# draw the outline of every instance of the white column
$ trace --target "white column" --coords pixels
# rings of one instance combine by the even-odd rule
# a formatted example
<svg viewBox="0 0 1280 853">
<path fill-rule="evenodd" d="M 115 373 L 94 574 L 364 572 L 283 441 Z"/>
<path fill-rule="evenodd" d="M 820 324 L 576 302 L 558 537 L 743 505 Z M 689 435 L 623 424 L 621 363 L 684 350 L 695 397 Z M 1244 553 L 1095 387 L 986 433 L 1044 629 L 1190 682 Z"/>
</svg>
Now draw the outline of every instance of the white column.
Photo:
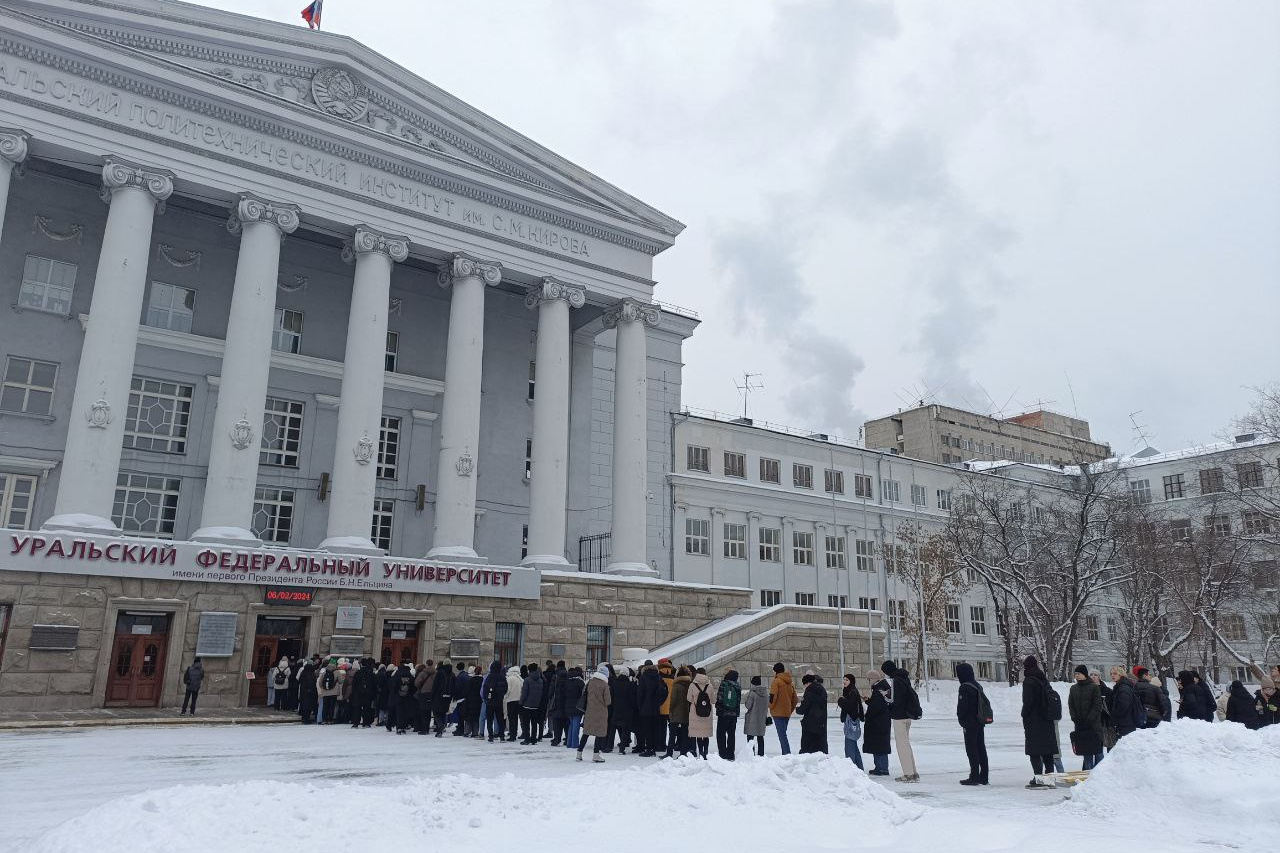
<svg viewBox="0 0 1280 853">
<path fill-rule="evenodd" d="M 192 540 L 257 541 L 250 527 L 258 467 L 261 428 L 270 367 L 280 248 L 284 236 L 299 226 L 299 210 L 296 206 L 267 201 L 246 193 L 242 194 L 227 223 L 227 229 L 241 238 L 224 350 L 200 529 L 193 534 Z"/>
<path fill-rule="evenodd" d="M 12 175 L 15 169 L 19 169 L 27 157 L 29 136 L 24 131 L 0 128 L 0 237 L 2 235 Z"/>
<path fill-rule="evenodd" d="M 614 395 L 614 433 L 612 479 L 612 561 L 604 572 L 613 574 L 655 576 L 657 572 L 647 563 L 647 452 L 646 429 L 647 407 L 647 356 L 645 327 L 658 325 L 659 313 L 657 307 L 627 299 L 603 316 L 605 327 L 616 329 L 616 353 Z"/>
<path fill-rule="evenodd" d="M 408 237 L 387 236 L 362 226 L 357 228 L 351 245 L 343 251 L 344 260 L 354 257 L 355 267 L 338 415 L 337 434 L 327 535 L 320 548 L 365 553 L 382 553 L 370 539 L 376 480 L 376 454 L 381 428 L 390 283 L 393 264 L 408 257 Z"/>
<path fill-rule="evenodd" d="M 532 478 L 530 484 L 528 555 L 521 564 L 551 569 L 567 569 L 570 563 L 564 558 L 567 516 L 570 377 L 570 307 L 581 308 L 585 301 L 584 290 L 545 277 L 541 283 L 529 289 L 525 301 L 528 308 L 538 310 L 538 332 L 535 356 L 535 394 L 533 414 Z"/>
<path fill-rule="evenodd" d="M 110 205 L 98 263 L 88 321 L 76 379 L 54 517 L 47 521 L 45 527 L 88 530 L 116 529 L 111 518 L 121 453 L 122 441 L 146 282 L 154 217 L 173 190 L 173 175 L 169 171 L 148 169 L 114 158 L 105 159 L 102 196 Z"/>
<path fill-rule="evenodd" d="M 452 287 L 445 373 L 445 392 L 440 423 L 441 444 L 438 468 L 433 545 L 427 556 L 432 559 L 474 561 L 479 559 L 474 549 L 476 482 L 474 474 L 479 432 L 484 331 L 484 288 L 501 282 L 502 265 L 458 254 L 439 273 L 441 287 Z"/>
</svg>

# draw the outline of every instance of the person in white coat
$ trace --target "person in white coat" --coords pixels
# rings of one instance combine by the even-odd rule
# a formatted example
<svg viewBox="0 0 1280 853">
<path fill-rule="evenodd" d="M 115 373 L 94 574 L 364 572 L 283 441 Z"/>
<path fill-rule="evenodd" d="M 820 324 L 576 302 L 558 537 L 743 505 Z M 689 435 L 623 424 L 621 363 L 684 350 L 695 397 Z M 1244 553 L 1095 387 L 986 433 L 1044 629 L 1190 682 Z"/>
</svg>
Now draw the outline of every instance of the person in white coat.
<svg viewBox="0 0 1280 853">
<path fill-rule="evenodd" d="M 285 710 L 286 701 L 290 679 L 292 674 L 287 657 L 282 657 L 276 666 L 267 672 L 268 696 L 268 705 L 278 711 Z"/>
<path fill-rule="evenodd" d="M 520 717 L 520 698 L 523 679 L 519 666 L 513 666 L 508 668 L 506 672 L 507 690 L 505 695 L 507 727 L 506 740 L 513 743 L 517 738 L 518 724 Z"/>
</svg>

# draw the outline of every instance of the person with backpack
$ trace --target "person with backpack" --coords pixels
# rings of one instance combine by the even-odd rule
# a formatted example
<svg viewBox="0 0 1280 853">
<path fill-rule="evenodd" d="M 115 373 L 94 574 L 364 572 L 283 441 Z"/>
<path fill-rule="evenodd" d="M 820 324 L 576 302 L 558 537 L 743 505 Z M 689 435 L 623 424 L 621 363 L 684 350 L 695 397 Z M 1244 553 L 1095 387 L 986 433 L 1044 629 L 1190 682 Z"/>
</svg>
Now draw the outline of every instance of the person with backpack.
<svg viewBox="0 0 1280 853">
<path fill-rule="evenodd" d="M 287 693 L 290 672 L 288 657 L 282 656 L 278 663 L 268 671 L 267 676 L 268 695 L 267 700 L 267 706 L 279 711 L 284 710 L 284 700 Z"/>
<path fill-rule="evenodd" d="M 196 715 L 196 705 L 204 676 L 203 664 L 200 657 L 195 657 L 191 665 L 184 670 L 183 681 L 185 688 L 183 704 L 179 716 L 187 715 L 188 711 L 192 717 Z"/>
<path fill-rule="evenodd" d="M 844 753 L 860 770 L 864 770 L 859 742 L 862 732 L 862 723 L 865 716 L 865 706 L 856 684 L 856 677 L 849 672 L 844 675 L 841 696 L 837 699 L 844 736 Z"/>
<path fill-rule="evenodd" d="M 873 756 L 873 768 L 868 774 L 875 776 L 889 776 L 888 762 L 891 751 L 891 741 L 892 721 L 889 700 L 892 688 L 882 671 L 870 670 L 866 673 L 870 691 L 863 696 L 866 704 L 863 728 L 863 741 L 862 752 Z"/>
<path fill-rule="evenodd" d="M 802 676 L 803 694 L 796 711 L 800 716 L 801 738 L 799 754 L 828 753 L 827 736 L 827 694 L 820 677 L 812 672 Z"/>
<path fill-rule="evenodd" d="M 338 680 L 336 659 L 331 659 L 328 663 L 323 665 L 318 671 L 316 684 L 318 700 L 316 720 L 317 724 L 333 724 L 336 709 L 337 697 L 340 691 L 340 685 Z"/>
<path fill-rule="evenodd" d="M 969 776 L 959 782 L 962 786 L 984 786 L 989 784 L 989 762 L 985 742 L 985 727 L 994 721 L 990 704 L 975 676 L 972 665 L 962 662 L 957 665 L 955 670 L 959 685 L 957 703 L 957 720 L 963 732 L 965 749 L 970 768 Z"/>
<path fill-rule="evenodd" d="M 666 739 L 665 724 L 660 710 L 668 697 L 667 688 L 658 668 L 653 665 L 651 661 L 647 660 L 641 667 L 637 680 L 636 691 L 637 716 L 638 720 L 637 733 L 637 749 L 635 754 L 644 757 L 655 757 L 659 748 L 665 747 Z"/>
<path fill-rule="evenodd" d="M 374 713 L 373 708 L 377 690 L 374 660 L 369 657 L 359 661 L 359 667 L 349 674 L 350 688 L 350 719 L 352 728 L 362 727 L 367 728 L 371 727 Z"/>
<path fill-rule="evenodd" d="M 709 743 L 714 727 L 714 699 L 712 695 L 710 680 L 704 668 L 698 668 L 693 675 L 687 691 L 688 711 L 688 738 L 691 750 L 696 755 L 708 760 Z"/>
<path fill-rule="evenodd" d="M 538 734 L 538 715 L 541 705 L 545 688 L 545 684 L 537 663 L 530 663 L 520 691 L 520 710 L 522 745 L 531 745 L 536 742 Z"/>
<path fill-rule="evenodd" d="M 317 686 L 317 666 L 312 662 L 306 662 L 299 674 L 299 714 L 303 724 L 314 724 L 319 702 Z"/>
<path fill-rule="evenodd" d="M 493 743 L 495 739 L 503 740 L 505 731 L 505 716 L 504 709 L 508 686 L 506 675 L 499 660 L 495 659 L 491 662 L 484 684 L 483 699 L 486 715 L 486 727 L 488 731 L 488 742 Z"/>
<path fill-rule="evenodd" d="M 668 740 L 663 758 L 671 758 L 676 751 L 682 758 L 688 754 L 690 747 L 688 735 L 690 720 L 690 686 L 693 674 L 688 667 L 682 665 L 677 670 L 670 696 L 669 729 Z"/>
<path fill-rule="evenodd" d="M 717 751 L 720 758 L 729 761 L 735 760 L 737 722 L 741 703 L 741 688 L 739 684 L 739 673 L 735 670 L 729 669 L 725 673 L 717 691 L 715 706 Z"/>
<path fill-rule="evenodd" d="M 660 658 L 657 666 L 657 670 L 665 687 L 664 697 L 660 709 L 660 719 L 661 736 L 657 743 L 651 748 L 655 751 L 662 749 L 669 751 L 670 736 L 670 716 L 675 686 L 676 670 L 669 658 Z"/>
<path fill-rule="evenodd" d="M 619 755 L 625 755 L 627 749 L 631 746 L 632 736 L 636 729 L 638 710 L 637 685 L 633 668 L 628 667 L 619 667 L 617 672 L 610 678 L 611 701 L 611 727 L 616 732 Z"/>
<path fill-rule="evenodd" d="M 1168 701 L 1166 696 L 1162 702 L 1161 690 L 1149 680 L 1149 670 L 1141 665 L 1135 665 L 1132 670 L 1135 692 L 1145 711 L 1145 721 L 1141 728 L 1154 728 L 1164 721 L 1164 703 Z"/>
<path fill-rule="evenodd" d="M 404 662 L 397 668 L 391 681 L 393 700 L 396 706 L 395 717 L 395 730 L 398 735 L 402 735 L 415 725 L 415 721 L 417 714 L 417 706 L 414 670 L 410 667 L 408 663 Z"/>
<path fill-rule="evenodd" d="M 552 724 L 552 735 L 551 746 L 557 746 L 562 742 L 566 748 L 577 749 L 580 743 L 581 724 L 586 711 L 585 700 L 586 678 L 582 668 L 575 666 L 566 670 L 563 676 L 557 676 L 554 697 L 548 711 Z"/>
<path fill-rule="evenodd" d="M 414 687 L 415 703 L 415 732 L 422 737 L 429 734 L 431 730 L 435 682 L 437 675 L 437 669 L 431 659 L 423 664 L 419 664 L 415 671 Z"/>
<path fill-rule="evenodd" d="M 1100 687 L 1091 680 L 1087 666 L 1082 664 L 1074 668 L 1073 677 L 1075 682 L 1070 689 L 1068 697 L 1069 715 L 1074 727 L 1070 737 L 1075 752 L 1082 756 L 1083 763 L 1082 770 L 1093 770 L 1102 755 L 1104 742 L 1103 721 L 1103 701 Z"/>
<path fill-rule="evenodd" d="M 1043 672 L 1035 656 L 1028 656 L 1023 663 L 1022 706 L 1021 714 L 1024 732 L 1024 752 L 1030 759 L 1034 774 L 1027 789 L 1044 789 L 1054 787 L 1041 781 L 1039 777 L 1054 772 L 1054 755 L 1059 751 L 1054 722 L 1061 717 L 1061 700 Z"/>
<path fill-rule="evenodd" d="M 910 741 L 910 729 L 912 722 L 921 719 L 922 711 L 918 696 L 911 683 L 909 673 L 903 668 L 898 666 L 891 660 L 885 660 L 880 670 L 891 679 L 892 690 L 889 699 L 889 710 L 892 721 L 893 735 L 902 769 L 902 775 L 894 779 L 899 782 L 912 783 L 920 781 L 918 771 Z"/>
<path fill-rule="evenodd" d="M 776 732 L 783 756 L 790 754 L 788 727 L 790 720 L 799 702 L 792 677 L 783 663 L 779 662 L 773 666 L 774 676 L 771 683 L 769 692 L 770 698 L 769 712 Z"/>
<path fill-rule="evenodd" d="M 603 662 L 587 682 L 583 696 L 584 702 L 583 706 L 582 731 L 576 754 L 576 760 L 582 761 L 587 739 L 594 738 L 592 763 L 602 763 L 606 760 L 600 754 L 609 730 L 609 710 L 612 700 L 609 685 L 609 667 Z"/>
<path fill-rule="evenodd" d="M 750 685 L 742 701 L 745 708 L 744 725 L 744 734 L 749 745 L 754 739 L 757 753 L 762 758 L 765 754 L 765 731 L 771 720 L 769 713 L 769 696 L 767 687 L 763 685 L 761 677 L 757 675 L 750 678 Z"/>
</svg>

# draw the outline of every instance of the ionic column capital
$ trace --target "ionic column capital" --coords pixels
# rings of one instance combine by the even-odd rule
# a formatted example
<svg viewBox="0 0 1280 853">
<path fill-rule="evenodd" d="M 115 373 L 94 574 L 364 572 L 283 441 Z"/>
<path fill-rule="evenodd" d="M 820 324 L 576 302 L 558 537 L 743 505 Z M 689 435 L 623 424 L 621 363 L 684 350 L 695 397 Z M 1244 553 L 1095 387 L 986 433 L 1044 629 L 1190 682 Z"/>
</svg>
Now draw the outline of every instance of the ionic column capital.
<svg viewBox="0 0 1280 853">
<path fill-rule="evenodd" d="M 502 266 L 500 262 L 483 260 L 458 252 L 441 269 L 438 276 L 438 281 L 441 287 L 450 287 L 456 279 L 473 277 L 481 279 L 486 285 L 495 286 L 501 282 L 502 276 Z"/>
<path fill-rule="evenodd" d="M 239 234 L 246 223 L 261 222 L 273 225 L 282 235 L 292 233 L 300 225 L 300 208 L 295 205 L 265 200 L 250 193 L 242 193 L 227 222 L 227 230 L 234 234 Z"/>
<path fill-rule="evenodd" d="M 149 194 L 162 209 L 164 201 L 173 193 L 174 174 L 168 170 L 147 168 L 119 158 L 109 156 L 104 160 L 103 171 L 103 186 L 101 192 L 104 201 L 110 202 L 113 193 L 118 190 L 129 188 L 139 189 Z"/>
<path fill-rule="evenodd" d="M 566 301 L 571 308 L 581 308 L 585 303 L 585 290 L 580 287 L 569 285 L 551 278 L 546 277 L 538 284 L 528 288 L 525 300 L 526 307 L 530 309 L 536 309 L 544 302 L 559 300 Z"/>
<path fill-rule="evenodd" d="M 359 255 L 378 253 L 385 255 L 395 262 L 402 262 L 408 258 L 408 237 L 384 234 L 362 225 L 356 228 L 352 241 L 343 247 L 342 258 L 345 263 L 352 263 Z"/>
<path fill-rule="evenodd" d="M 27 158 L 29 151 L 28 144 L 30 137 L 26 132 L 14 129 L 0 128 L 0 159 L 15 165 L 20 164 Z"/>
<path fill-rule="evenodd" d="M 659 325 L 660 311 L 657 306 L 631 299 L 624 299 L 603 315 L 603 321 L 605 328 L 616 328 L 620 323 L 631 322 L 642 322 L 648 326 L 655 327 Z"/>
</svg>

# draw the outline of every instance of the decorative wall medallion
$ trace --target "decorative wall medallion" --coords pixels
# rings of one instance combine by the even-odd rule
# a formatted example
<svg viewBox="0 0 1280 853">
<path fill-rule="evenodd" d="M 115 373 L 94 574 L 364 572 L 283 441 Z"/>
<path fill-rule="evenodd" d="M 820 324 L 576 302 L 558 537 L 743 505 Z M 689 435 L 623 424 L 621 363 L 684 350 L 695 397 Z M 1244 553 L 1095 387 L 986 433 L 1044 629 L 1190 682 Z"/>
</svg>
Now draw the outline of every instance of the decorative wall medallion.
<svg viewBox="0 0 1280 853">
<path fill-rule="evenodd" d="M 361 465 L 367 465 L 372 461 L 374 453 L 374 443 L 366 432 L 357 442 L 353 450 L 355 461 Z"/>
<path fill-rule="evenodd" d="M 110 404 L 104 399 L 99 399 L 92 404 L 86 413 L 86 418 L 91 428 L 105 429 L 112 419 L 112 414 Z"/>
<path fill-rule="evenodd" d="M 345 70 L 335 67 L 327 67 L 317 72 L 312 79 L 311 86 L 312 95 L 321 110 L 337 117 L 353 121 L 361 119 L 368 110 L 368 101 L 360 84 Z"/>
<path fill-rule="evenodd" d="M 38 232 L 55 241 L 67 241 L 73 239 L 77 242 L 82 242 L 83 226 L 78 224 L 73 224 L 65 231 L 60 232 L 53 229 L 51 218 L 43 215 L 35 215 L 32 232 Z"/>
<path fill-rule="evenodd" d="M 455 464 L 455 468 L 459 476 L 467 477 L 472 475 L 474 468 L 474 463 L 469 451 L 464 451 Z"/>
<path fill-rule="evenodd" d="M 230 432 L 230 437 L 233 447 L 238 450 L 243 450 L 248 448 L 251 444 L 253 440 L 253 432 L 251 423 L 247 419 L 242 418 L 233 425 Z"/>
<path fill-rule="evenodd" d="M 197 250 L 186 253 L 185 257 L 181 257 L 175 253 L 174 249 L 171 245 L 160 243 L 157 247 L 157 255 L 173 266 L 181 268 L 194 266 L 199 271 L 203 253 Z"/>
<path fill-rule="evenodd" d="M 402 298 L 391 298 L 389 301 L 388 314 L 391 315 L 400 316 L 402 312 Z"/>
</svg>

